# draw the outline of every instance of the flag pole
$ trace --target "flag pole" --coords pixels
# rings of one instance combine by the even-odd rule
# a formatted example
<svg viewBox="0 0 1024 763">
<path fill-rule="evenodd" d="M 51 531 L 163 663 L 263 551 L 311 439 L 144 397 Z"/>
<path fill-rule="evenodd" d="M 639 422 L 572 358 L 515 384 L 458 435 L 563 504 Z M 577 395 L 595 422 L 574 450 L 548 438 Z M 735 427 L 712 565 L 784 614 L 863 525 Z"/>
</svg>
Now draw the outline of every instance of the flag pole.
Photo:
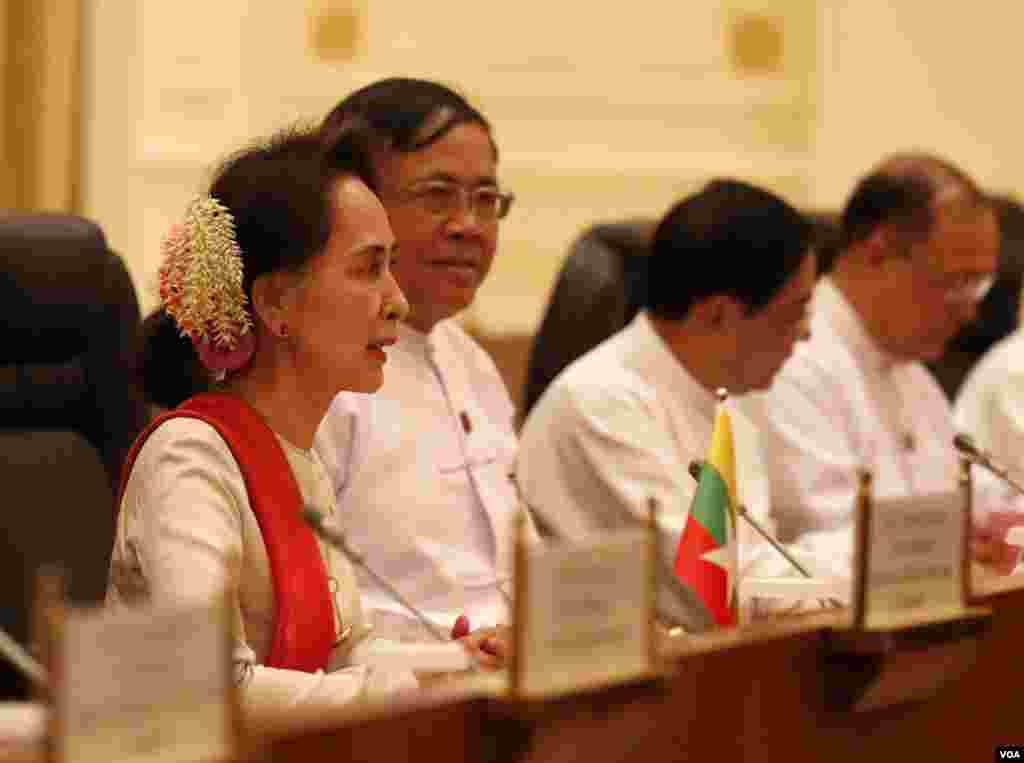
<svg viewBox="0 0 1024 763">
<path fill-rule="evenodd" d="M 647 506 L 648 512 L 648 547 L 649 551 L 648 566 L 648 595 L 647 620 L 648 658 L 651 669 L 655 669 L 660 661 L 658 622 L 655 614 L 656 610 L 659 580 L 660 540 L 658 519 L 660 512 L 660 506 L 658 501 L 653 495 L 648 498 Z"/>
<path fill-rule="evenodd" d="M 854 587 L 852 623 L 857 628 L 864 628 L 866 612 L 871 529 L 873 514 L 872 488 L 873 476 L 871 471 L 862 467 L 858 472 L 858 489 L 856 499 L 856 577 L 857 583 Z"/>
</svg>

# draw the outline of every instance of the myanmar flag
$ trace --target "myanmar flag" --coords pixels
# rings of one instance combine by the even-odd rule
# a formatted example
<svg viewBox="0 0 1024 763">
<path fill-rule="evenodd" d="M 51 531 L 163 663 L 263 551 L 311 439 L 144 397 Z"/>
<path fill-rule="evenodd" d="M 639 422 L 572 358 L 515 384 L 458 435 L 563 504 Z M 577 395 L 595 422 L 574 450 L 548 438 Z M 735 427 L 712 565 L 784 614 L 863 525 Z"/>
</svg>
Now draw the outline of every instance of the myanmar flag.
<svg viewBox="0 0 1024 763">
<path fill-rule="evenodd" d="M 678 547 L 675 562 L 675 570 L 678 577 L 698 594 L 719 625 L 735 625 L 737 621 L 735 582 L 737 562 L 735 536 L 735 507 L 736 503 L 735 462 L 731 425 L 725 405 L 722 401 L 718 406 L 709 454 L 700 472 L 697 488 Z"/>
</svg>

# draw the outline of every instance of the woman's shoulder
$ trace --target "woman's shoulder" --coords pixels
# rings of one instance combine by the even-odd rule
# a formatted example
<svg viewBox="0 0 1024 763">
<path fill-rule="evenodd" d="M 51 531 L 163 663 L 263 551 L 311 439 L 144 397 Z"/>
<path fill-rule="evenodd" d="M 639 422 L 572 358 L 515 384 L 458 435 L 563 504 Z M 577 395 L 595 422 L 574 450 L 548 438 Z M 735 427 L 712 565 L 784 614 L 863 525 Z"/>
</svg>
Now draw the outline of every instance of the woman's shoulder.
<svg viewBox="0 0 1024 763">
<path fill-rule="evenodd" d="M 201 453 L 212 454 L 221 451 L 230 455 L 230 450 L 216 428 L 202 419 L 187 415 L 173 415 L 166 418 L 151 431 L 141 447 L 138 456 L 139 460 L 148 453 L 152 459 L 152 454 L 165 450 L 186 451 L 195 451 L 197 455 Z"/>
<path fill-rule="evenodd" d="M 173 416 L 164 420 L 152 430 L 140 448 L 130 471 L 125 489 L 125 503 L 131 503 L 131 497 L 170 490 L 177 483 L 184 481 L 202 481 L 216 483 L 219 488 L 234 493 L 245 491 L 242 473 L 228 445 L 214 427 L 203 420 L 186 416 Z"/>
</svg>

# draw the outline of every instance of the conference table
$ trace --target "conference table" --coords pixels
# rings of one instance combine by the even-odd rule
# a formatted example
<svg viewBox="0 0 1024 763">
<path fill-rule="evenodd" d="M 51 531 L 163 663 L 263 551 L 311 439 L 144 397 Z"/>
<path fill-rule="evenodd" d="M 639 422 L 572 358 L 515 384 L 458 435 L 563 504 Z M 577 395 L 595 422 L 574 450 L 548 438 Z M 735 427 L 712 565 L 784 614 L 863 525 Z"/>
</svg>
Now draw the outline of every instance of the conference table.
<svg viewBox="0 0 1024 763">
<path fill-rule="evenodd" d="M 978 584 L 971 603 L 992 609 L 984 630 L 965 641 L 967 649 L 928 641 L 899 647 L 906 684 L 929 684 L 928 678 L 947 673 L 953 678 L 922 696 L 863 711 L 837 705 L 837 686 L 862 685 L 878 674 L 878 664 L 836 652 L 836 635 L 848 632 L 849 610 L 823 610 L 764 619 L 736 629 L 671 639 L 664 644 L 661 669 L 656 676 L 626 684 L 541 700 L 519 700 L 509 697 L 504 673 L 458 676 L 394 703 L 343 708 L 325 715 L 295 708 L 249 729 L 240 760 L 303 761 L 401 761 L 405 760 L 513 762 L 601 761 L 755 761 L 880 763 L 884 761 L 990 761 L 999 745 L 1024 745 L 1024 575 L 984 580 Z M 0 763 L 35 763 L 45 758 L 39 753 L 0 753 Z"/>
<path fill-rule="evenodd" d="M 993 610 L 985 630 L 962 649 L 926 641 L 901 648 L 903 661 L 897 664 L 907 685 L 928 684 L 928 677 L 944 671 L 955 676 L 929 695 L 864 711 L 836 707 L 836 684 L 855 684 L 878 665 L 835 652 L 833 637 L 849 628 L 849 610 L 825 610 L 767 619 L 737 629 L 674 639 L 664 649 L 665 674 L 655 679 L 543 701 L 518 701 L 506 698 L 501 677 L 453 681 L 401 708 L 349 710 L 329 719 L 292 715 L 264 737 L 273 760 L 412 760 L 426 756 L 438 761 L 653 761 L 756 761 L 877 763 L 898 760 L 991 761 L 998 745 L 1024 745 L 1024 575 L 980 582 L 971 603 Z"/>
</svg>

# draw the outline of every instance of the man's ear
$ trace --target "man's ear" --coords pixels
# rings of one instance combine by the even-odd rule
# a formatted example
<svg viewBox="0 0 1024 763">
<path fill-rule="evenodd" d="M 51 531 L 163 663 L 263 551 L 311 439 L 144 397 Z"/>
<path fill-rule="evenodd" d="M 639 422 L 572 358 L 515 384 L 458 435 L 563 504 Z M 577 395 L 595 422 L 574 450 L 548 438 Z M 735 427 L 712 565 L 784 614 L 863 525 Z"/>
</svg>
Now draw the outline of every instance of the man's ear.
<svg viewBox="0 0 1024 763">
<path fill-rule="evenodd" d="M 691 307 L 691 314 L 694 320 L 694 325 L 705 333 L 716 333 L 730 330 L 737 320 L 743 316 L 743 306 L 733 297 L 721 294 L 716 294 L 701 300 Z"/>
<path fill-rule="evenodd" d="M 895 242 L 895 232 L 883 225 L 876 228 L 867 239 L 862 242 L 861 247 L 865 264 L 871 268 L 877 268 L 893 257 Z"/>
<path fill-rule="evenodd" d="M 283 271 L 275 271 L 258 276 L 253 282 L 251 299 L 253 312 L 260 322 L 270 329 L 271 333 L 278 334 L 279 327 L 287 321 L 287 317 L 295 302 L 297 286 L 297 276 Z"/>
</svg>

